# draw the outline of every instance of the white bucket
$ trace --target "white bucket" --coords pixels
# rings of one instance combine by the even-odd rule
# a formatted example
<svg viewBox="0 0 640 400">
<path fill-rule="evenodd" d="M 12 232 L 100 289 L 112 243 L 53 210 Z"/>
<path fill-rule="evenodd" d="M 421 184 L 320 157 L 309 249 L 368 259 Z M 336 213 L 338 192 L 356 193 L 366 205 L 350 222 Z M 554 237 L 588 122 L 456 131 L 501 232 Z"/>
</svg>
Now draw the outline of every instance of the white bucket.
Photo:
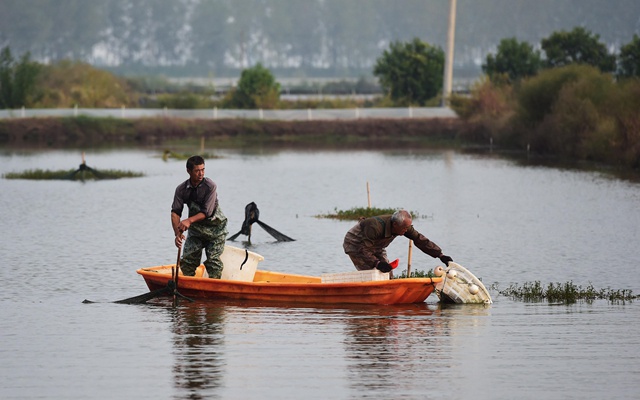
<svg viewBox="0 0 640 400">
<path fill-rule="evenodd" d="M 238 281 L 253 282 L 258 263 L 264 260 L 264 257 L 256 253 L 232 246 L 225 245 L 225 248 L 221 256 L 221 260 L 224 266 L 223 269 L 221 279 Z"/>
</svg>

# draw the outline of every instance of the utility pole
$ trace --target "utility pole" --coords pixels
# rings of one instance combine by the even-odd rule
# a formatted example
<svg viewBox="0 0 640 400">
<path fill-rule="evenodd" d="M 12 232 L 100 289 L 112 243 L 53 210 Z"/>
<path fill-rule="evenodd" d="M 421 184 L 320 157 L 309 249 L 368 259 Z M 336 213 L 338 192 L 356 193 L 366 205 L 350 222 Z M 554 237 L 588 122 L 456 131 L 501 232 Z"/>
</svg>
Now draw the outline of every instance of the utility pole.
<svg viewBox="0 0 640 400">
<path fill-rule="evenodd" d="M 441 105 L 443 107 L 448 105 L 452 90 L 452 76 L 454 52 L 455 33 L 456 11 L 456 0 L 449 0 L 450 6 L 447 41 L 447 50 L 445 56 L 445 60 L 444 77 L 442 98 Z"/>
</svg>

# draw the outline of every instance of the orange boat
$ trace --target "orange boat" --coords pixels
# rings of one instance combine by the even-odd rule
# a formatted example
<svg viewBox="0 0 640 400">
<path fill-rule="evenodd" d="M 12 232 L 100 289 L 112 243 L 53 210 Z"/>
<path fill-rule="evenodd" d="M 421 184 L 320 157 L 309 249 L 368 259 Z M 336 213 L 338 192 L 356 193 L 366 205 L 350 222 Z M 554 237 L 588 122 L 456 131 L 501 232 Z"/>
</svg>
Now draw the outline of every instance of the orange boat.
<svg viewBox="0 0 640 400">
<path fill-rule="evenodd" d="M 389 273 L 385 274 L 377 270 L 327 274 L 320 276 L 312 276 L 275 272 L 257 269 L 258 263 L 264 260 L 262 256 L 248 250 L 226 245 L 221 257 L 224 266 L 221 279 L 209 279 L 203 264 L 198 267 L 195 276 L 183 276 L 181 270 L 177 278 L 179 294 L 194 299 L 223 299 L 316 304 L 404 304 L 424 302 L 443 278 L 421 278 L 389 279 Z M 173 277 L 176 264 L 137 269 L 137 273 L 141 275 L 152 293 L 157 291 L 164 296 L 175 292 L 172 290 L 161 291 L 169 287 L 175 288 Z"/>
<path fill-rule="evenodd" d="M 411 278 L 354 282 L 337 282 L 325 283 L 321 277 L 282 273 L 263 270 L 255 270 L 253 280 L 249 282 L 240 280 L 214 279 L 203 277 L 180 276 L 178 289 L 180 294 L 193 299 L 225 299 L 276 302 L 330 304 L 404 304 L 424 302 L 435 289 L 435 285 L 441 282 L 443 278 Z M 165 265 L 154 267 L 138 269 L 137 273 L 141 275 L 152 292 L 166 287 L 172 278 L 172 269 L 176 265 Z"/>
</svg>

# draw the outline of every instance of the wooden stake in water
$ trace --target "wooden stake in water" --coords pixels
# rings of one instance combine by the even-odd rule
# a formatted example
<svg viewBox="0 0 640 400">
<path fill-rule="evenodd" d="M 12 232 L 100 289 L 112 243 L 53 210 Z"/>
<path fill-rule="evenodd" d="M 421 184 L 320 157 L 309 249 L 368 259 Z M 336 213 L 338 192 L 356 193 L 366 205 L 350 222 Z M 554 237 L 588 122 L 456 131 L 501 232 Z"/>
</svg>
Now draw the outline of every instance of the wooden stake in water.
<svg viewBox="0 0 640 400">
<path fill-rule="evenodd" d="M 368 180 L 366 184 L 367 192 L 368 204 L 368 208 L 371 208 L 370 191 L 369 184 Z"/>
<path fill-rule="evenodd" d="M 409 239 L 408 255 L 407 274 L 407 278 L 411 277 L 410 276 L 411 269 L 412 255 L 412 245 L 413 241 Z"/>
</svg>

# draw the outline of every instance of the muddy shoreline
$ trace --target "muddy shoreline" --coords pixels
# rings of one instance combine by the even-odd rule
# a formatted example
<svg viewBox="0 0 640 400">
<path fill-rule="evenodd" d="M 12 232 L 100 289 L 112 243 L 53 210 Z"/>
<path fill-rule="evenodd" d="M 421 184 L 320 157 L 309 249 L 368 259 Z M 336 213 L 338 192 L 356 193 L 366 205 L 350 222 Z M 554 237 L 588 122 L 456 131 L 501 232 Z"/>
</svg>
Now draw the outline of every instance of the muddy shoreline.
<svg viewBox="0 0 640 400">
<path fill-rule="evenodd" d="M 356 120 L 282 121 L 235 119 L 200 119 L 154 118 L 125 119 L 75 117 L 58 118 L 21 118 L 0 120 L 0 146 L 5 147 L 55 148 L 114 145 L 131 146 L 160 146 L 204 139 L 209 143 L 247 144 L 252 143 L 355 143 L 424 142 L 438 143 L 452 142 L 472 136 L 473 127 L 456 118 L 407 119 L 366 119 Z"/>
</svg>

